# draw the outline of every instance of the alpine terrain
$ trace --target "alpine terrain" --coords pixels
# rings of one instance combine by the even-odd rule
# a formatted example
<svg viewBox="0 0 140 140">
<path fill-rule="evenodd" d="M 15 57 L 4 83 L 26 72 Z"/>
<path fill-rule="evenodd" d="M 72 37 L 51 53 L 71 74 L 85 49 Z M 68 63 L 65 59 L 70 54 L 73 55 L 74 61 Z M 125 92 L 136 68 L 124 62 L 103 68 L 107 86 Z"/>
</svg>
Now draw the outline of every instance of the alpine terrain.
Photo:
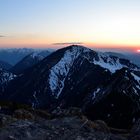
<svg viewBox="0 0 140 140">
<path fill-rule="evenodd" d="M 120 128 L 124 128 L 129 127 L 139 118 L 140 104 L 140 68 L 136 65 L 126 59 L 120 58 L 116 56 L 110 55 L 106 53 L 96 52 L 92 50 L 82 46 L 73 45 L 68 47 L 60 49 L 54 52 L 49 55 L 44 59 L 34 66 L 28 69 L 24 72 L 12 80 L 8 80 L 8 84 L 6 88 L 2 91 L 0 99 L 3 101 L 11 101 L 19 103 L 26 104 L 30 105 L 33 109 L 40 108 L 44 109 L 48 109 L 50 112 L 57 108 L 63 108 L 76 107 L 81 108 L 83 113 L 91 120 L 101 119 L 108 123 L 109 126 Z"/>
</svg>

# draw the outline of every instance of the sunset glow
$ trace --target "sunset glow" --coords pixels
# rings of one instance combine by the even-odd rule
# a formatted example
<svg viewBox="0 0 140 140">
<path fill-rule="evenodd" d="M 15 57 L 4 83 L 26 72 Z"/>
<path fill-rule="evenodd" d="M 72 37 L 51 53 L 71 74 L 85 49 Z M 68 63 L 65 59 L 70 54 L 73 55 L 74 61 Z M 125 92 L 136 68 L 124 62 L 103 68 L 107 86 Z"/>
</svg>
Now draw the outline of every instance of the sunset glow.
<svg viewBox="0 0 140 140">
<path fill-rule="evenodd" d="M 16 46 L 20 47 L 24 46 L 28 47 L 33 46 L 59 47 L 61 46 L 51 45 L 57 43 L 69 42 L 82 42 L 84 45 L 92 47 L 107 47 L 112 48 L 116 47 L 125 48 L 133 48 L 136 50 L 140 45 L 140 7 L 139 9 L 140 1 L 138 0 L 119 0 L 115 1 L 109 0 L 81 0 L 69 0 L 71 1 L 63 0 L 28 0 L 2 0 L 0 6 L 0 20 L 1 18 L 0 27 L 0 47 L 4 47 L 7 46 L 11 47 Z"/>
</svg>

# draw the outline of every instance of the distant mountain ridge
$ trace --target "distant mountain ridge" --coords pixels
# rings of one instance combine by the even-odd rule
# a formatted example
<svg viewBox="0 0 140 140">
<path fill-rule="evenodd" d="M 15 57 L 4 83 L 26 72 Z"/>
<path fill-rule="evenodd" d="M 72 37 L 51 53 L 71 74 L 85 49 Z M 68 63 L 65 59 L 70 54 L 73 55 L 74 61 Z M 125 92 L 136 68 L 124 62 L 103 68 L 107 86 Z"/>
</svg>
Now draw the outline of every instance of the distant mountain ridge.
<svg viewBox="0 0 140 140">
<path fill-rule="evenodd" d="M 24 57 L 29 54 L 33 52 L 33 49 L 29 49 L 23 48 L 24 49 L 20 48 L 22 49 L 0 49 L 0 60 L 8 62 L 8 63 L 13 65 L 17 63 L 19 61 Z"/>
<path fill-rule="evenodd" d="M 39 52 L 37 53 L 48 50 L 46 49 L 39 49 L 25 48 L 12 48 L 10 49 L 0 49 L 0 60 L 3 61 L 4 61 L 12 65 L 14 65 L 24 58 L 26 56 L 32 53 Z"/>
<path fill-rule="evenodd" d="M 132 54 L 130 53 L 127 55 L 130 60 L 132 60 L 132 62 L 136 64 L 140 67 L 140 53 L 134 54 L 133 52 Z"/>
<path fill-rule="evenodd" d="M 48 56 L 51 52 L 50 52 L 46 50 L 47 51 L 35 52 L 34 52 L 26 56 L 14 66 L 10 69 L 10 71 L 16 74 L 21 74 L 22 73 L 27 69 L 33 66 L 38 63 L 43 59 Z"/>
</svg>

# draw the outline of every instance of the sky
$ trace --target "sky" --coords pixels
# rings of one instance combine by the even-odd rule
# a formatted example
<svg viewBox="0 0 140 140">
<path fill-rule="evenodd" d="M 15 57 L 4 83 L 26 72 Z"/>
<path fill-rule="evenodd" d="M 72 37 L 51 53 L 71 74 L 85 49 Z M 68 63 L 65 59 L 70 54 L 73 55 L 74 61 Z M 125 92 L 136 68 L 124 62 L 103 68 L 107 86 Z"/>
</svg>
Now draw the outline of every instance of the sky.
<svg viewBox="0 0 140 140">
<path fill-rule="evenodd" d="M 86 46 L 93 47 L 115 48 L 136 49 L 134 48 L 140 49 L 140 0 L 0 0 L 0 47 L 53 47 L 55 48 L 69 44 L 74 44 L 78 43 Z"/>
</svg>

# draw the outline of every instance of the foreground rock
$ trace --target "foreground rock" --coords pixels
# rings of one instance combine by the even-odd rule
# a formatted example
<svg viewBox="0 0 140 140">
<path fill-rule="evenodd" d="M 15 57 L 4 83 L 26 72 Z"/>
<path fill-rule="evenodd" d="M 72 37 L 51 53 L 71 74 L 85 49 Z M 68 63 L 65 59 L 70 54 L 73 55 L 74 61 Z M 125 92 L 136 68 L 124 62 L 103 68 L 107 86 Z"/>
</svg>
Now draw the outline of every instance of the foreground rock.
<svg viewBox="0 0 140 140">
<path fill-rule="evenodd" d="M 105 122 L 101 120 L 91 121 L 86 118 L 79 109 L 75 108 L 71 108 L 66 110 L 62 110 L 58 108 L 58 109 L 52 112 L 51 114 L 44 110 L 29 110 L 21 109 L 15 110 L 13 114 L 12 115 L 8 115 L 0 114 L 0 140 L 139 140 L 140 136 L 140 121 L 137 121 L 132 128 L 132 130 L 124 130 L 112 128 L 108 127 L 108 126 Z"/>
<path fill-rule="evenodd" d="M 84 121 L 75 117 L 65 117 L 65 118 L 49 120 L 40 119 L 35 121 L 23 120 L 17 120 L 11 123 L 0 129 L 0 139 L 5 140 L 9 139 L 10 140 L 112 140 L 126 140 L 126 139 L 120 136 L 116 136 L 106 131 L 99 131 L 103 129 L 100 128 L 100 130 L 90 127 L 90 126 L 88 123 L 88 121 Z"/>
</svg>

